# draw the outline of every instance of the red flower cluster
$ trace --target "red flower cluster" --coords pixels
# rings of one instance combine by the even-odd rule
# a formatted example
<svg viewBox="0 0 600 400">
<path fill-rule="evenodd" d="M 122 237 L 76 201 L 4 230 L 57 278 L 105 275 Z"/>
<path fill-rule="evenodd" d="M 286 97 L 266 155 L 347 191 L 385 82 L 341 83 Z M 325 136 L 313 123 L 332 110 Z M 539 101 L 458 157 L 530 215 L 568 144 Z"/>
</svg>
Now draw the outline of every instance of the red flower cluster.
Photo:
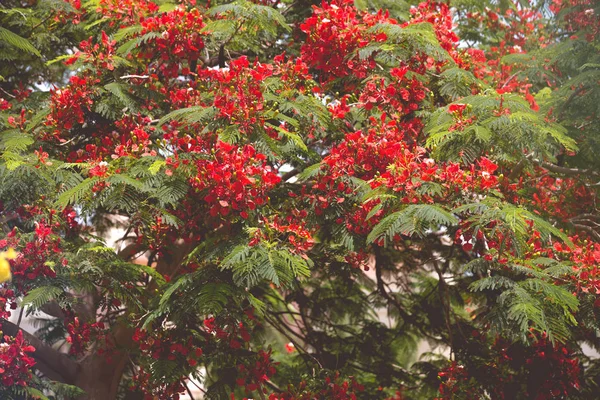
<svg viewBox="0 0 600 400">
<path fill-rule="evenodd" d="M 62 249 L 60 248 L 61 240 L 53 231 L 53 227 L 42 221 L 37 224 L 33 240 L 25 242 L 17 235 L 17 230 L 15 229 L 8 233 L 7 238 L 0 241 L 0 250 L 7 247 L 18 249 L 19 252 L 17 258 L 11 261 L 11 269 L 15 282 L 18 287 L 23 287 L 27 281 L 33 280 L 41 276 L 46 277 L 55 277 L 56 273 L 54 267 L 56 255 L 62 253 Z M 66 265 L 66 260 L 60 260 L 61 267 Z"/>
<path fill-rule="evenodd" d="M 386 171 L 387 167 L 405 150 L 404 131 L 395 121 L 384 122 L 385 114 L 380 121 L 371 117 L 372 127 L 365 132 L 361 130 L 348 133 L 342 142 L 333 148 L 328 156 L 324 158 L 323 164 L 327 171 L 316 187 L 321 190 L 331 189 L 340 194 L 350 189 L 337 183 L 338 179 L 345 176 L 356 176 L 364 180 L 369 180 Z M 340 196 L 325 196 L 330 199 Z"/>
<path fill-rule="evenodd" d="M 492 350 L 496 353 L 494 361 L 490 362 L 486 367 L 492 377 L 491 383 L 498 382 L 511 383 L 518 374 L 536 374 L 535 383 L 540 385 L 536 388 L 522 388 L 522 394 L 529 398 L 537 400 L 549 400 L 563 397 L 568 398 L 578 390 L 580 379 L 580 361 L 574 357 L 570 350 L 562 344 L 552 344 L 544 333 L 529 346 L 525 347 L 513 344 L 501 338 L 495 340 Z M 502 386 L 498 385 L 496 394 L 502 397 Z"/>
<path fill-rule="evenodd" d="M 0 110 L 2 110 L 2 111 L 10 109 L 12 106 L 12 104 L 10 102 L 3 98 L 0 98 Z"/>
<path fill-rule="evenodd" d="M 476 120 L 476 115 L 471 115 L 469 116 L 465 114 L 466 106 L 465 104 L 451 104 L 448 108 L 448 112 L 452 114 L 454 119 L 454 123 L 448 128 L 448 131 L 462 131 L 466 128 L 473 124 Z"/>
<path fill-rule="evenodd" d="M 482 365 L 466 367 L 455 361 L 440 371 L 438 375 L 441 381 L 439 388 L 440 397 L 436 400 L 453 399 L 457 398 L 478 400 L 483 395 L 482 388 L 486 386 L 494 399 L 505 399 L 505 388 L 510 387 L 511 391 L 518 390 L 519 397 L 541 400 L 555 399 L 563 397 L 567 398 L 579 388 L 580 363 L 565 346 L 559 344 L 553 345 L 544 334 L 530 346 L 524 346 L 519 343 L 513 343 L 501 338 L 496 338 L 491 348 L 493 353 L 491 360 Z M 535 379 L 529 380 L 535 385 L 526 387 L 516 388 L 514 384 L 515 378 L 524 375 L 534 375 Z M 481 345 L 487 347 L 485 335 L 475 330 L 472 337 Z"/>
<path fill-rule="evenodd" d="M 470 57 L 467 61 L 473 69 L 476 76 L 496 87 L 498 93 L 520 93 L 527 99 L 533 110 L 537 111 L 539 107 L 530 91 L 532 84 L 526 79 L 519 79 L 517 75 L 520 67 L 519 63 L 502 63 L 502 57 L 512 54 L 526 54 L 529 47 L 538 47 L 541 41 L 542 47 L 552 42 L 551 38 L 542 36 L 538 34 L 545 25 L 541 22 L 542 16 L 539 12 L 526 8 L 520 8 L 516 10 L 508 8 L 502 16 L 489 9 L 484 13 L 468 13 L 469 20 L 477 23 L 481 29 L 495 30 L 502 39 L 496 46 L 492 46 L 486 55 L 469 52 Z M 541 77 L 551 86 L 550 77 L 554 72 Z M 544 69 L 551 70 L 553 66 L 549 65 Z"/>
<path fill-rule="evenodd" d="M 139 34 L 140 38 L 151 33 L 156 34 L 141 47 L 140 57 L 150 60 L 158 60 L 151 65 L 167 78 L 174 78 L 182 74 L 186 75 L 194 71 L 190 71 L 189 66 L 199 59 L 201 50 L 205 47 L 202 30 L 205 25 L 201 13 L 196 7 L 188 11 L 180 6 L 174 10 L 155 17 L 140 18 L 140 22 L 143 29 Z M 188 66 L 182 68 L 181 64 L 182 60 L 187 60 Z"/>
<path fill-rule="evenodd" d="M 45 125 L 54 128 L 52 132 L 46 135 L 46 139 L 57 137 L 61 141 L 66 141 L 65 137 L 69 137 L 68 132 L 75 124 L 83 124 L 85 121 L 85 113 L 89 111 L 93 103 L 91 97 L 93 93 L 93 85 L 99 82 L 98 78 L 74 76 L 70 78 L 70 85 L 62 89 L 53 89 L 50 102 L 51 104 L 50 108 L 51 112 L 46 118 Z"/>
<path fill-rule="evenodd" d="M 81 58 L 88 65 L 94 66 L 98 70 L 106 69 L 109 70 L 113 70 L 115 66 L 114 65 L 113 57 L 116 45 L 116 41 L 110 40 L 107 34 L 102 30 L 101 44 L 92 44 L 93 40 L 91 36 L 87 41 L 80 42 L 79 49 L 82 51 L 77 51 L 75 55 L 67 60 L 65 64 L 69 65 Z"/>
<path fill-rule="evenodd" d="M 598 12 L 597 5 L 593 0 L 554 0 L 550 6 L 551 11 L 557 14 L 566 11 L 564 18 L 566 23 L 565 30 L 571 32 L 585 31 L 585 39 L 590 42 L 597 38 L 600 31 L 600 13 Z"/>
<path fill-rule="evenodd" d="M 262 83 L 265 79 L 273 74 L 273 65 L 256 62 L 251 66 L 246 56 L 231 61 L 229 68 L 216 70 L 206 69 L 199 72 L 199 77 L 204 83 L 215 95 L 212 105 L 219 111 L 219 117 L 226 119 L 230 124 L 236 126 L 241 133 L 248 135 L 254 132 L 255 127 L 258 123 L 261 127 L 264 121 L 261 115 L 264 107 Z"/>
<path fill-rule="evenodd" d="M 256 245 L 261 239 L 268 238 L 272 240 L 277 236 L 281 239 L 286 240 L 294 247 L 290 250 L 299 254 L 304 254 L 313 246 L 314 242 L 311 231 L 307 227 L 305 219 L 308 214 L 305 210 L 300 210 L 294 209 L 292 213 L 284 218 L 276 216 L 271 220 L 262 217 L 262 221 L 265 225 L 265 228 L 259 230 L 249 244 L 251 246 Z"/>
<path fill-rule="evenodd" d="M 362 250 L 358 252 L 351 251 L 344 258 L 347 263 L 354 268 L 362 269 L 369 272 L 370 268 L 369 264 L 370 254 Z M 365 233 L 360 233 L 363 234 Z"/>
<path fill-rule="evenodd" d="M 578 179 L 570 177 L 555 177 L 548 174 L 546 170 L 540 169 L 539 173 L 541 176 L 531 181 L 524 181 L 522 185 L 527 185 L 534 188 L 531 205 L 537 208 L 540 212 L 549 214 L 561 219 L 566 222 L 572 218 L 582 214 L 586 214 L 587 210 L 594 209 L 594 198 L 589 187 L 587 187 Z"/>
<path fill-rule="evenodd" d="M 83 354 L 91 342 L 103 338 L 103 335 L 105 327 L 104 323 L 100 322 L 89 323 L 80 321 L 77 316 L 65 321 L 66 328 L 69 335 L 66 340 L 72 345 L 69 350 L 69 354 L 79 355 Z"/>
<path fill-rule="evenodd" d="M 322 382 L 322 386 L 316 387 L 309 387 L 304 380 L 293 390 L 283 393 L 274 393 L 269 396 L 269 400 L 305 400 L 320 399 L 343 400 L 357 400 L 357 394 L 364 391 L 364 386 L 360 384 L 352 376 L 347 380 L 342 378 L 338 372 L 333 376 L 327 376 Z"/>
<path fill-rule="evenodd" d="M 0 290 L 0 319 L 7 319 L 11 316 L 11 312 L 7 309 L 7 305 L 10 309 L 14 310 L 18 307 L 17 298 L 15 294 L 14 290 L 1 287 Z"/>
<path fill-rule="evenodd" d="M 380 205 L 380 201 L 377 199 L 360 204 L 353 210 L 349 212 L 343 217 L 337 217 L 336 222 L 340 224 L 345 224 L 347 230 L 350 232 L 358 235 L 367 236 L 384 215 L 384 209 L 382 208 L 374 212 L 374 208 Z M 358 256 L 350 256 L 349 259 L 351 265 L 356 266 L 364 264 L 364 260 Z M 368 219 L 369 213 L 373 213 L 372 217 Z"/>
<path fill-rule="evenodd" d="M 97 11 L 106 18 L 111 26 L 115 25 L 118 22 L 122 28 L 136 24 L 145 17 L 157 13 L 159 10 L 159 6 L 154 2 L 146 0 L 98 0 L 99 7 Z"/>
<path fill-rule="evenodd" d="M 390 71 L 393 81 L 388 84 L 384 78 L 376 77 L 371 78 L 365 86 L 360 96 L 359 100 L 364 106 L 366 110 L 370 110 L 375 106 L 379 109 L 388 113 L 398 119 L 415 111 L 419 108 L 419 104 L 425 99 L 426 94 L 426 90 L 421 81 L 414 76 L 410 80 L 406 75 L 408 71 L 408 67 L 394 68 Z"/>
<path fill-rule="evenodd" d="M 404 27 L 421 23 L 429 23 L 433 26 L 435 34 L 442 48 L 446 50 L 459 66 L 464 67 L 462 57 L 456 46 L 459 39 L 457 35 L 453 32 L 453 27 L 452 14 L 448 4 L 429 0 L 430 1 L 422 2 L 416 7 L 412 7 L 410 10 L 412 16 L 410 21 L 401 26 Z M 438 63 L 438 68 L 442 65 Z"/>
<path fill-rule="evenodd" d="M 547 400 L 559 398 L 564 395 L 567 398 L 579 388 L 580 363 L 578 359 L 573 356 L 567 347 L 559 344 L 553 345 L 548 339 L 544 333 L 541 338 L 533 344 L 526 359 L 526 365 L 534 367 L 535 364 L 540 365 L 546 365 L 547 375 L 540 379 L 542 383 L 534 400 Z M 529 393 L 530 397 L 535 394 Z"/>
<path fill-rule="evenodd" d="M 285 84 L 285 89 L 297 89 L 300 93 L 304 93 L 306 89 L 305 85 L 312 81 L 312 77 L 309 71 L 308 65 L 300 58 L 295 59 L 290 57 L 286 62 L 284 53 L 273 57 L 273 74 L 279 77 Z M 315 86 L 314 89 L 316 90 L 319 88 Z"/>
<path fill-rule="evenodd" d="M 575 274 L 572 276 L 573 282 L 578 291 L 585 293 L 591 293 L 600 296 L 600 244 L 588 241 L 587 239 L 581 240 L 577 238 L 571 238 L 575 244 L 574 249 L 556 242 L 553 248 L 555 255 L 561 259 L 569 260 L 573 262 L 573 270 Z M 600 304 L 600 300 L 597 304 Z"/>
<path fill-rule="evenodd" d="M 208 338 L 213 337 L 230 348 L 231 349 L 238 349 L 242 348 L 243 344 L 249 342 L 251 338 L 248 330 L 246 326 L 243 322 L 238 322 L 237 323 L 231 321 L 227 324 L 217 324 L 216 320 L 213 316 L 204 320 L 203 323 Z M 254 318 L 250 312 L 249 319 L 253 320 Z"/>
<path fill-rule="evenodd" d="M 133 336 L 133 340 L 138 343 L 141 351 L 152 358 L 157 359 L 165 358 L 169 360 L 175 360 L 181 357 L 185 359 L 197 359 L 202 353 L 202 349 L 194 347 L 191 336 L 184 342 L 177 342 L 169 330 L 163 332 L 159 331 L 155 331 L 151 332 L 137 328 Z"/>
<path fill-rule="evenodd" d="M 248 212 L 267 203 L 269 190 L 280 182 L 280 178 L 265 162 L 266 157 L 249 145 L 240 148 L 223 142 L 218 142 L 210 159 L 201 159 L 196 162 L 197 174 L 191 181 L 192 186 L 198 191 L 204 194 L 203 200 L 210 206 L 210 216 L 225 216 L 234 211 L 243 218 L 248 218 Z"/>
<path fill-rule="evenodd" d="M 4 336 L 4 342 L 0 344 L 0 381 L 4 387 L 19 386 L 27 386 L 27 382 L 31 377 L 31 369 L 35 364 L 35 360 L 26 353 L 31 353 L 35 351 L 34 347 L 27 344 L 23 337 L 23 332 L 19 330 L 17 334 L 14 338 L 9 336 Z"/>
<path fill-rule="evenodd" d="M 376 14 L 364 13 L 358 13 L 354 6 L 354 0 L 335 0 L 329 3 L 323 2 L 321 7 L 313 6 L 313 15 L 307 19 L 299 27 L 307 36 L 301 50 L 302 60 L 309 66 L 322 72 L 331 79 L 340 77 L 351 76 L 361 79 L 366 77 L 371 70 L 375 68 L 375 63 L 372 58 L 361 60 L 358 55 L 358 50 L 372 42 L 384 42 L 387 38 L 385 34 L 372 34 L 367 32 L 368 28 L 380 23 L 396 23 L 396 21 L 389 18 L 388 14 L 380 11 Z"/>
<path fill-rule="evenodd" d="M 468 400 L 476 400 L 480 399 L 482 394 L 478 389 L 476 382 L 470 381 L 467 369 L 455 361 L 438 373 L 438 377 L 442 381 L 439 386 L 439 393 L 442 396 L 434 400 L 449 400 L 458 398 Z"/>
<path fill-rule="evenodd" d="M 263 391 L 263 393 L 266 393 L 264 386 L 269 379 L 275 375 L 276 371 L 275 364 L 271 359 L 271 351 L 265 352 L 267 351 L 260 350 L 255 356 L 254 360 L 249 360 L 249 364 L 238 364 L 238 377 L 236 380 L 236 384 L 245 388 L 246 392 L 250 393 L 257 390 Z"/>
<path fill-rule="evenodd" d="M 81 0 L 65 0 L 65 2 L 72 6 L 74 10 L 73 12 L 65 11 L 65 8 L 60 7 L 55 9 L 54 16 L 54 21 L 60 23 L 69 23 L 77 25 L 81 22 L 81 20 L 85 13 L 85 11 L 81 9 Z"/>
<path fill-rule="evenodd" d="M 185 378 L 178 379 L 173 382 L 163 383 L 158 383 L 151 373 L 147 372 L 144 367 L 140 367 L 132 376 L 132 384 L 130 388 L 133 391 L 141 390 L 144 395 L 144 400 L 171 400 L 180 398 L 180 395 L 186 391 Z"/>
<path fill-rule="evenodd" d="M 394 191 L 404 194 L 402 201 L 406 203 L 431 202 L 435 199 L 447 199 L 451 195 L 459 195 L 463 189 L 472 192 L 483 191 L 495 187 L 498 183 L 498 177 L 492 174 L 497 170 L 497 165 L 487 158 L 483 157 L 478 161 L 477 166 L 471 165 L 469 170 L 463 169 L 457 164 L 453 163 L 438 165 L 432 159 L 426 158 L 424 149 L 417 147 L 414 152 L 404 151 L 381 177 L 383 183 Z M 443 187 L 444 193 L 434 196 L 421 195 L 416 191 L 426 182 L 437 182 Z"/>
<path fill-rule="evenodd" d="M 359 131 L 348 133 L 341 143 L 333 147 L 329 155 L 323 159 L 322 173 L 312 187 L 312 192 L 302 194 L 315 208 L 315 212 L 319 215 L 327 209 L 336 209 L 345 205 L 347 197 L 352 195 L 354 190 L 345 178 L 355 176 L 368 182 L 372 188 L 384 186 L 397 193 L 403 203 L 431 203 L 435 201 L 460 201 L 463 197 L 463 192 L 484 192 L 498 185 L 498 178 L 494 174 L 498 166 L 486 158 L 482 158 L 467 170 L 454 163 L 438 164 L 432 159 L 426 158 L 427 152 L 424 148 L 413 146 L 413 141 L 409 135 L 405 140 L 405 130 L 398 126 L 395 121 L 384 122 L 387 117 L 383 113 L 381 120 L 371 119 L 372 127 L 367 132 Z M 383 208 L 367 218 L 371 212 L 380 202 L 376 199 L 343 210 L 343 217 L 337 217 L 336 222 L 340 224 L 344 223 L 348 231 L 361 235 L 367 235 L 385 212 Z M 428 195 L 420 189 L 428 182 L 434 183 L 440 187 L 440 192 L 435 195 Z"/>
</svg>

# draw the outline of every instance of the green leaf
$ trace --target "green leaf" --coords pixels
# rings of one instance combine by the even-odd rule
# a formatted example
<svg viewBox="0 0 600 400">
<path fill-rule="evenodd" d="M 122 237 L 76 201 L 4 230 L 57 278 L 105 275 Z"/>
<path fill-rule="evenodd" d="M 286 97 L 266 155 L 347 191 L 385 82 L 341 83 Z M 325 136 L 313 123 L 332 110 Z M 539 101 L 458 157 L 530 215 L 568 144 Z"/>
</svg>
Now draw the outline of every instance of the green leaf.
<svg viewBox="0 0 600 400">
<path fill-rule="evenodd" d="M 233 296 L 232 288 L 228 285 L 223 283 L 207 283 L 201 287 L 198 293 L 196 302 L 199 307 L 199 312 L 207 314 L 216 314 L 220 313 Z"/>
<path fill-rule="evenodd" d="M 144 29 L 141 25 L 132 25 L 134 26 L 129 26 L 121 29 L 114 34 L 112 39 L 118 42 L 131 35 L 139 33 Z"/>
<path fill-rule="evenodd" d="M 150 32 L 141 36 L 128 41 L 119 47 L 116 51 L 117 54 L 122 57 L 126 57 L 134 49 L 140 45 L 149 41 L 156 38 L 160 37 L 160 33 L 156 32 Z"/>
<path fill-rule="evenodd" d="M 30 291 L 23 299 L 21 303 L 22 306 L 30 306 L 34 308 L 34 309 L 38 309 L 45 304 L 54 299 L 58 297 L 63 293 L 63 289 L 55 286 L 41 286 L 43 287 L 38 287 Z"/>
<path fill-rule="evenodd" d="M 163 160 L 156 160 L 148 169 L 148 170 L 152 175 L 156 175 L 160 170 L 162 167 L 166 165 L 166 162 Z"/>
<path fill-rule="evenodd" d="M 169 121 L 183 121 L 188 123 L 192 123 L 205 122 L 212 120 L 217 114 L 217 109 L 214 107 L 210 107 L 195 106 L 191 107 L 185 108 L 175 110 L 167 114 L 160 119 L 158 123 L 158 127 L 163 125 Z"/>
<path fill-rule="evenodd" d="M 193 276 L 188 274 L 181 277 L 166 290 L 161 297 L 159 304 L 161 306 L 166 304 L 174 293 L 181 288 L 183 288 L 192 282 Z"/>
<path fill-rule="evenodd" d="M 312 165 L 305 168 L 296 176 L 298 181 L 299 182 L 303 182 L 308 180 L 318 175 L 321 170 L 321 168 L 323 164 L 321 163 L 317 163 Z"/>
<path fill-rule="evenodd" d="M 12 129 L 0 133 L 0 147 L 6 151 L 18 153 L 18 152 L 25 151 L 30 145 L 34 143 L 34 139 L 29 135 L 17 129 Z"/>
<path fill-rule="evenodd" d="M 487 277 L 474 282 L 469 286 L 469 290 L 476 292 L 479 291 L 489 290 L 493 290 L 505 288 L 512 288 L 515 284 L 513 280 L 503 276 L 494 276 L 492 277 Z"/>
<path fill-rule="evenodd" d="M 307 153 L 308 149 L 305 143 L 303 142 L 301 137 L 297 133 L 291 132 L 279 126 L 278 126 L 268 123 L 265 124 L 276 130 L 284 137 L 290 140 L 291 141 L 299 148 L 303 151 Z"/>
<path fill-rule="evenodd" d="M 91 195 L 93 186 L 99 181 L 99 177 L 93 177 L 84 180 L 76 186 L 60 194 L 56 200 L 55 205 L 60 208 L 63 208 L 70 204 L 78 204 L 86 196 Z"/>
<path fill-rule="evenodd" d="M 132 112 L 136 112 L 139 111 L 139 107 L 137 103 L 127 89 L 127 85 L 117 83 L 113 82 L 104 86 L 104 88 L 118 98 L 120 102 Z"/>
<path fill-rule="evenodd" d="M 266 309 L 266 304 L 262 301 L 257 298 L 250 293 L 247 293 L 247 297 L 250 304 L 254 309 L 256 315 L 260 317 L 264 316 Z"/>
<path fill-rule="evenodd" d="M 40 52 L 32 45 L 30 41 L 12 32 L 5 28 L 0 27 L 0 39 L 9 45 L 36 56 L 41 57 Z"/>
<path fill-rule="evenodd" d="M 58 62 L 60 62 L 71 58 L 75 55 L 71 54 L 64 54 L 46 62 L 46 66 L 50 66 Z"/>
<path fill-rule="evenodd" d="M 35 399 L 44 400 L 49 400 L 41 391 L 35 388 L 29 386 L 25 388 L 25 389 L 29 396 L 30 396 Z"/>
<path fill-rule="evenodd" d="M 393 239 L 394 236 L 401 235 L 411 236 L 415 234 L 418 236 L 425 236 L 430 229 L 437 229 L 443 226 L 452 226 L 458 224 L 458 219 L 451 213 L 436 205 L 423 204 L 411 205 L 382 219 L 373 229 L 367 238 L 367 243 L 371 243 L 383 238 L 385 243 Z"/>
</svg>

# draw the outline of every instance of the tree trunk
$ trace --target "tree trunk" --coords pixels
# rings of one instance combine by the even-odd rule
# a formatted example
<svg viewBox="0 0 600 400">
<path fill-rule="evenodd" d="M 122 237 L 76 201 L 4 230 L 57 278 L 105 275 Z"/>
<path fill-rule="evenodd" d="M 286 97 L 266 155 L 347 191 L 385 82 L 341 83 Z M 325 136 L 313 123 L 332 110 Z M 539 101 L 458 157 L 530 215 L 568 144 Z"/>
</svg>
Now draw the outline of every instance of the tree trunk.
<svg viewBox="0 0 600 400">
<path fill-rule="evenodd" d="M 81 369 L 74 383 L 86 393 L 78 397 L 78 400 L 112 400 L 116 399 L 120 382 L 127 362 L 127 357 L 121 355 L 112 359 L 112 362 L 108 363 L 104 356 L 92 355 L 81 363 Z"/>
<path fill-rule="evenodd" d="M 95 352 L 91 354 L 85 359 L 80 362 L 80 370 L 75 380 L 75 385 L 79 387 L 86 392 L 84 395 L 80 396 L 78 400 L 114 400 L 117 396 L 120 382 L 129 361 L 129 354 L 127 350 L 134 344 L 132 337 L 134 330 L 124 324 L 113 329 L 114 334 L 113 337 L 115 347 L 115 351 L 110 354 L 110 360 L 104 355 L 100 355 Z"/>
</svg>

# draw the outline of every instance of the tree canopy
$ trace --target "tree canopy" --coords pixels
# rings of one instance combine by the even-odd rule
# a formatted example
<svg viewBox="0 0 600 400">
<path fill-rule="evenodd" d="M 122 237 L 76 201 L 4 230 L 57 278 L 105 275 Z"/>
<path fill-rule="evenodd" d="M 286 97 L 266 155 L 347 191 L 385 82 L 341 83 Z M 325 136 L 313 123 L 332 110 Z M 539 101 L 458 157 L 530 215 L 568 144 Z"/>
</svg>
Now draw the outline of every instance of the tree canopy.
<svg viewBox="0 0 600 400">
<path fill-rule="evenodd" d="M 0 11 L 0 280 L 13 277 L 0 285 L 0 398 L 5 399 L 174 399 L 200 391 L 207 399 L 596 399 L 600 389 L 600 262 L 600 215 L 597 204 L 600 187 L 600 2 L 593 0 L 453 0 L 448 2 L 387 0 L 3 0 Z M 36 331 L 22 329 L 22 320 L 33 320 Z M 122 236 L 113 245 L 108 236 L 116 231 Z"/>
</svg>

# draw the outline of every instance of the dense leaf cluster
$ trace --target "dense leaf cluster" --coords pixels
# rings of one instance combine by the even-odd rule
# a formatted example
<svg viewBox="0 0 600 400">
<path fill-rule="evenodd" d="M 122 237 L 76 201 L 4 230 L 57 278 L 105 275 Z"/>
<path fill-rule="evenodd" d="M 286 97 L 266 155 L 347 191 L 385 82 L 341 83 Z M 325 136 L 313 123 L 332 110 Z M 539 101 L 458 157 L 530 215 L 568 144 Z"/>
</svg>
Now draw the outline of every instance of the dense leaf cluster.
<svg viewBox="0 0 600 400">
<path fill-rule="evenodd" d="M 376 0 L 237 0 L 233 1 L 167 0 L 7 0 L 0 7 L 0 251 L 16 250 L 10 265 L 13 280 L 0 284 L 0 398 L 174 399 L 185 393 L 213 399 L 595 399 L 600 386 L 600 297 L 600 216 L 596 203 L 599 189 L 600 3 L 594 0 L 421 2 Z M 23 319 L 34 323 L 36 331 L 23 330 Z"/>
</svg>

